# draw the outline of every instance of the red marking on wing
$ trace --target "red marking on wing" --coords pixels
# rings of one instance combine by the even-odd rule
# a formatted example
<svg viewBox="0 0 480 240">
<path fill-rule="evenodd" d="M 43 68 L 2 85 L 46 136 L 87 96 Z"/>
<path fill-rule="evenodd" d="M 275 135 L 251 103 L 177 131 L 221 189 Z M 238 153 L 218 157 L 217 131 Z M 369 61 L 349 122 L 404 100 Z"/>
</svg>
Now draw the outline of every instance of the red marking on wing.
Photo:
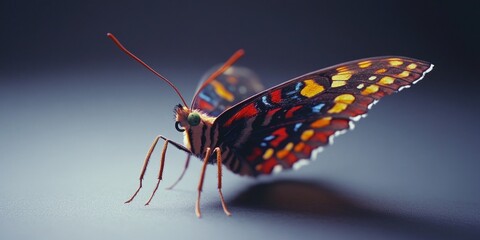
<svg viewBox="0 0 480 240">
<path fill-rule="evenodd" d="M 373 99 L 369 98 L 370 97 L 365 97 L 357 96 L 354 102 L 355 105 L 367 106 L 373 102 Z"/>
<path fill-rule="evenodd" d="M 280 108 L 276 108 L 267 112 L 267 116 L 271 117 L 272 116 L 277 112 L 282 109 Z"/>
<path fill-rule="evenodd" d="M 255 116 L 258 112 L 253 103 L 252 103 L 248 105 L 242 110 L 239 112 L 243 113 L 243 117 L 250 117 Z"/>
<path fill-rule="evenodd" d="M 281 89 L 278 89 L 274 91 L 271 94 L 271 101 L 276 104 L 281 102 L 282 98 L 281 97 Z"/>
<path fill-rule="evenodd" d="M 319 132 L 315 134 L 312 138 L 312 140 L 322 142 L 320 143 L 326 144 L 328 141 L 328 137 L 335 133 L 333 132 L 335 131 L 322 131 L 324 132 Z"/>
<path fill-rule="evenodd" d="M 273 158 L 269 158 L 269 159 L 265 161 L 262 165 L 262 169 L 260 170 L 266 174 L 268 174 L 272 172 L 273 168 L 277 163 L 277 161 Z"/>
<path fill-rule="evenodd" d="M 286 162 L 290 165 L 292 165 L 299 160 L 294 154 L 290 153 L 285 157 Z"/>
<path fill-rule="evenodd" d="M 303 148 L 301 152 L 305 155 L 308 156 L 309 156 L 313 149 L 310 145 L 306 144 L 304 148 Z"/>
<path fill-rule="evenodd" d="M 378 91 L 377 92 L 370 95 L 368 95 L 376 99 L 380 99 L 386 96 L 386 95 L 390 95 L 394 93 L 394 90 L 382 87 L 379 87 L 382 89 Z"/>
<path fill-rule="evenodd" d="M 297 105 L 299 106 L 295 106 L 288 110 L 285 116 L 286 118 L 290 118 L 293 117 L 293 113 L 297 110 L 303 107 L 301 106 L 303 105 Z"/>
<path fill-rule="evenodd" d="M 340 114 L 345 115 L 351 116 L 351 117 L 360 115 L 366 112 L 365 109 L 368 107 L 363 107 L 365 108 L 349 108 L 346 110 L 345 110 Z"/>
<path fill-rule="evenodd" d="M 335 130 L 340 129 L 344 129 L 349 128 L 349 120 L 345 119 L 333 119 L 330 123 L 329 127 L 335 129 Z"/>
<path fill-rule="evenodd" d="M 232 124 L 232 122 L 238 119 L 245 118 L 249 118 L 254 116 L 259 113 L 258 112 L 254 105 L 254 103 L 250 103 L 250 104 L 243 108 L 238 112 L 224 124 L 224 126 L 228 126 Z"/>
<path fill-rule="evenodd" d="M 277 129 L 271 134 L 277 137 L 272 140 L 271 139 L 270 145 L 274 147 L 277 147 L 279 143 L 280 143 L 285 139 L 289 136 L 288 135 L 286 131 L 286 128 L 282 127 L 284 128 Z"/>
<path fill-rule="evenodd" d="M 213 105 L 212 105 L 206 101 L 205 101 L 201 99 L 200 98 L 198 106 L 200 109 L 210 111 L 214 109 Z"/>
</svg>

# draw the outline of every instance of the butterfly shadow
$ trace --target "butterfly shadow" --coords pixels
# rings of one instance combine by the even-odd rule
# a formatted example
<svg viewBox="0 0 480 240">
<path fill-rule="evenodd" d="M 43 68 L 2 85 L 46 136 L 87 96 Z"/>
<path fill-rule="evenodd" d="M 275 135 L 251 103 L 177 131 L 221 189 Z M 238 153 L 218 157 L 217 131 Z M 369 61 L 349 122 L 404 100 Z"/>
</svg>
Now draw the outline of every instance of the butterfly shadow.
<svg viewBox="0 0 480 240">
<path fill-rule="evenodd" d="M 302 216 L 310 222 L 321 224 L 330 220 L 334 223 L 338 223 L 338 219 L 349 225 L 366 226 L 394 232 L 406 233 L 422 237 L 440 239 L 451 239 L 460 237 L 467 239 L 480 239 L 480 232 L 476 230 L 452 224 L 445 223 L 440 220 L 433 217 L 429 219 L 418 216 L 408 216 L 394 213 L 399 209 L 383 209 L 370 206 L 348 195 L 348 193 L 337 190 L 326 183 L 319 183 L 318 181 L 302 180 L 276 180 L 276 181 L 265 183 L 261 183 L 249 187 L 235 197 L 230 203 L 233 208 L 251 210 L 256 210 L 253 212 L 266 212 L 270 211 L 275 212 L 275 215 L 280 214 L 284 217 L 290 217 L 295 220 Z"/>
</svg>

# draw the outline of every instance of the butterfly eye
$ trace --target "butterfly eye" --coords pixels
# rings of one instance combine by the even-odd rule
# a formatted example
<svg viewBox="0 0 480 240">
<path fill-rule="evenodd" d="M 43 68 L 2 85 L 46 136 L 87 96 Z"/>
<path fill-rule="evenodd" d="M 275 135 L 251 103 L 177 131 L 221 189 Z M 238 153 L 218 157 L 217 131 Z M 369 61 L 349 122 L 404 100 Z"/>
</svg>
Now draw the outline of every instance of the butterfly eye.
<svg viewBox="0 0 480 240">
<path fill-rule="evenodd" d="M 184 132 L 185 130 L 181 125 L 181 124 L 178 120 L 175 124 L 175 126 L 176 130 L 180 132 Z"/>
<path fill-rule="evenodd" d="M 200 122 L 200 117 L 198 113 L 197 113 L 194 112 L 189 114 L 187 119 L 190 126 L 197 126 Z"/>
</svg>

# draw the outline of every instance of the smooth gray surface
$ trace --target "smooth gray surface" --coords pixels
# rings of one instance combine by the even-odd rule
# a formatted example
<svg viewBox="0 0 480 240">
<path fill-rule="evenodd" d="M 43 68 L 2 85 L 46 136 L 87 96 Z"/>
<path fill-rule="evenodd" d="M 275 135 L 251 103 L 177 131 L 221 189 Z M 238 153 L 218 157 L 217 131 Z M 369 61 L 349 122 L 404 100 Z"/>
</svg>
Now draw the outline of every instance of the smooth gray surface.
<svg viewBox="0 0 480 240">
<path fill-rule="evenodd" d="M 478 80 L 479 52 L 478 4 L 455 1 L 241 1 L 197 1 L 190 3 L 182 1 L 17 1 L 1 0 L 0 5 L 0 239 L 273 239 L 480 239 L 480 188 L 478 138 L 480 134 Z M 145 188 L 131 205 L 122 204 L 134 192 L 143 158 L 154 137 L 159 133 L 181 142 L 181 137 L 174 129 L 172 106 L 180 102 L 171 89 L 118 50 L 104 35 L 112 31 L 134 52 L 177 85 L 188 101 L 204 72 L 225 59 L 237 49 L 244 48 L 247 54 L 239 63 L 256 71 L 267 87 L 307 72 L 353 59 L 384 55 L 403 55 L 432 62 L 436 67 L 425 79 L 412 88 L 383 100 L 359 123 L 354 131 L 340 137 L 311 164 L 299 170 L 256 179 L 243 178 L 224 171 L 224 194 L 233 216 L 225 217 L 219 202 L 214 168 L 208 169 L 202 203 L 203 219 L 198 220 L 193 213 L 201 162 L 194 158 L 185 178 L 174 191 L 163 190 L 181 173 L 185 156 L 171 147 L 168 153 L 163 183 L 150 207 L 143 206 L 154 186 L 158 167 L 159 151 L 155 153 L 145 180 Z"/>
<path fill-rule="evenodd" d="M 475 119 L 474 114 L 455 104 L 450 104 L 433 97 L 414 97 L 416 92 L 428 91 L 428 81 L 433 81 L 432 77 L 411 89 L 386 99 L 375 106 L 368 118 L 358 123 L 355 130 L 336 139 L 336 143 L 318 155 L 318 160 L 299 170 L 257 179 L 243 178 L 224 171 L 224 192 L 233 216 L 226 217 L 221 208 L 216 189 L 216 175 L 213 167 L 208 170 L 202 202 L 203 217 L 200 221 L 194 214 L 195 192 L 201 165 L 195 158 L 185 178 L 174 191 L 163 190 L 182 172 L 184 154 L 171 148 L 167 156 L 164 181 L 150 207 L 143 206 L 154 186 L 158 165 L 159 151 L 155 154 L 145 180 L 145 188 L 131 205 L 122 204 L 135 189 L 143 157 L 154 136 L 160 133 L 180 142 L 181 136 L 174 130 L 170 107 L 178 102 L 167 89 L 159 90 L 163 84 L 155 81 L 146 73 L 116 72 L 87 72 L 82 76 L 73 76 L 66 73 L 24 75 L 15 80 L 21 82 L 34 80 L 38 83 L 27 86 L 8 85 L 0 90 L 1 158 L 0 179 L 0 239 L 54 239 L 59 238 L 88 239 L 165 239 L 169 238 L 192 239 L 265 239 L 291 239 L 300 236 L 307 239 L 330 238 L 348 239 L 369 238 L 387 239 L 464 238 L 478 238 L 480 234 L 478 174 L 479 165 L 475 139 L 478 129 L 471 129 L 463 124 L 452 124 L 461 119 Z M 69 79 L 68 84 L 59 82 L 55 90 L 40 84 L 53 77 L 59 79 Z M 81 83 L 94 77 L 98 79 L 115 79 L 116 85 L 97 83 L 93 86 Z M 193 87 L 182 86 L 184 92 L 193 92 Z M 194 78 L 181 73 L 175 79 Z M 146 84 L 128 84 L 131 80 Z M 442 115 L 446 110 L 454 114 Z"/>
</svg>

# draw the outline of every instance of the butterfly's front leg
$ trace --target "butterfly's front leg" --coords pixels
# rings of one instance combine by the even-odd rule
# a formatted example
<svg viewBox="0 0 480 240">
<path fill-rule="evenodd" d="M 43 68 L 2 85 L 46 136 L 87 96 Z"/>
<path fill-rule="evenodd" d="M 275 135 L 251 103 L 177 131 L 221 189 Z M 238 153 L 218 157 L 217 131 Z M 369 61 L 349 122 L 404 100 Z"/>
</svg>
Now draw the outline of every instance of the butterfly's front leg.
<svg viewBox="0 0 480 240">
<path fill-rule="evenodd" d="M 161 135 L 158 135 L 154 140 L 146 155 L 144 162 L 139 179 L 139 186 L 133 195 L 124 203 L 130 203 L 136 196 L 142 187 L 142 184 L 145 173 L 151 156 L 160 138 L 161 139 L 165 140 L 164 148 L 162 152 L 161 164 L 159 174 L 159 180 L 157 183 L 157 187 L 158 189 L 158 184 L 161 179 L 161 177 L 163 170 L 163 165 L 165 157 L 165 155 L 168 143 L 169 143 L 173 145 L 179 149 L 188 153 L 188 155 L 192 153 L 186 148 L 179 144 L 168 139 Z M 151 198 L 150 199 L 146 205 L 150 202 Z M 156 190 L 157 189 L 155 189 L 154 194 Z M 153 198 L 153 193 L 152 196 Z"/>
<path fill-rule="evenodd" d="M 153 198 L 159 186 L 160 181 L 162 180 L 164 165 L 165 161 L 165 157 L 168 145 L 168 143 L 171 141 L 167 139 L 164 144 L 164 145 L 161 156 L 160 163 L 160 167 L 157 179 L 157 182 L 153 192 L 152 193 L 149 199 L 145 204 L 145 205 L 149 205 L 149 204 Z"/>
</svg>

